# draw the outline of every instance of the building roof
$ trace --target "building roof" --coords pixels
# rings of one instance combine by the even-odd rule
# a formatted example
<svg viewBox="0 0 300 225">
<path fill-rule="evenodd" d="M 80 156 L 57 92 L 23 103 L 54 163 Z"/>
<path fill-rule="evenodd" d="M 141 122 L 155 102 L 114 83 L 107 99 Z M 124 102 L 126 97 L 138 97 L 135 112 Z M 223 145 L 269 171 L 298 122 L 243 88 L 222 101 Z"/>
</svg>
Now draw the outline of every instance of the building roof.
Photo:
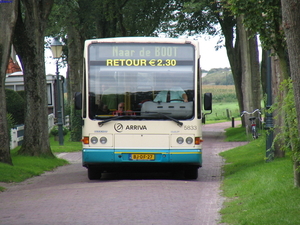
<svg viewBox="0 0 300 225">
<path fill-rule="evenodd" d="M 11 57 L 10 57 L 6 72 L 6 74 L 10 74 L 16 72 L 22 71 L 20 67 L 17 62 L 14 62 Z"/>
</svg>

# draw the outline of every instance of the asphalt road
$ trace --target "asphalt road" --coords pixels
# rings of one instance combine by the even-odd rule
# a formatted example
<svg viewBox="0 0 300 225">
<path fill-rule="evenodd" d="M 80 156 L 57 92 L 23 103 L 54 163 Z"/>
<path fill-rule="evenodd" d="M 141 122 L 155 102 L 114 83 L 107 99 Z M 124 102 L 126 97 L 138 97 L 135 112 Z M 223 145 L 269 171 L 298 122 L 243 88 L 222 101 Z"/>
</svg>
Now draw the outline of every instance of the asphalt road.
<svg viewBox="0 0 300 225">
<path fill-rule="evenodd" d="M 81 153 L 63 153 L 58 156 L 69 160 L 71 164 L 17 184 L 0 184 L 9 188 L 4 192 L 0 194 L 0 225 L 7 225 L 74 225 L 78 224 L 117 225 L 195 225 L 212 225 L 219 224 L 220 216 L 218 212 L 222 206 L 223 199 L 220 195 L 221 173 L 222 159 L 217 153 L 246 143 L 233 143 L 223 142 L 223 130 L 232 124 L 223 122 L 222 124 L 204 125 L 203 167 L 199 169 L 199 176 L 197 180 L 193 181 L 183 179 L 181 174 L 155 173 L 129 173 L 107 174 L 99 181 L 88 181 L 86 169 L 81 166 Z"/>
</svg>

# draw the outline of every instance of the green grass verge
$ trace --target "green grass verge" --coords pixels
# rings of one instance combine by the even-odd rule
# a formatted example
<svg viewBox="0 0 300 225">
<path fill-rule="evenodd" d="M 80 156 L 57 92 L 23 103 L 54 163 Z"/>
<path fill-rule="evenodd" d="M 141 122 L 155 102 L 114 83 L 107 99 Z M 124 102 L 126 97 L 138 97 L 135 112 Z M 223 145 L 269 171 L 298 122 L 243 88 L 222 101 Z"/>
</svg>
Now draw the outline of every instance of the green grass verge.
<svg viewBox="0 0 300 225">
<path fill-rule="evenodd" d="M 225 135 L 226 136 L 225 141 L 229 142 L 232 141 L 247 141 L 249 142 L 253 140 L 251 132 L 249 131 L 247 135 L 246 130 L 246 128 L 240 125 L 237 127 L 232 128 L 232 127 L 225 129 L 226 132 Z M 265 137 L 266 133 L 265 130 L 263 130 L 259 129 L 258 131 L 259 135 L 259 139 L 261 137 Z"/>
<path fill-rule="evenodd" d="M 226 133 L 225 134 L 226 138 L 225 139 L 226 142 L 236 142 L 243 141 L 241 142 L 248 141 L 252 141 L 252 139 L 251 134 L 249 137 L 249 135 L 247 136 L 245 128 L 240 125 L 237 127 L 233 128 L 229 128 L 225 129 Z"/>
<path fill-rule="evenodd" d="M 40 175 L 41 174 L 45 172 L 43 171 L 50 171 L 59 166 L 65 165 L 69 163 L 65 160 L 56 158 L 32 157 L 28 156 L 21 156 L 17 154 L 17 150 L 15 150 L 11 152 L 12 162 L 13 160 L 13 166 L 7 164 L 1 163 L 0 164 L 0 182 L 20 182 L 25 180 L 31 177 Z"/>
<path fill-rule="evenodd" d="M 80 151 L 82 148 L 82 142 L 71 142 L 70 139 L 70 131 L 68 134 L 64 136 L 64 145 L 59 145 L 59 142 L 56 140 L 55 140 L 54 136 L 52 136 L 49 138 L 50 142 L 50 144 L 52 152 L 56 153 L 63 152 L 73 152 Z"/>
<path fill-rule="evenodd" d="M 263 135 L 259 139 L 255 140 L 244 146 L 238 147 L 219 154 L 227 160 L 224 169 L 224 178 L 222 186 L 223 195 L 227 198 L 221 211 L 222 217 L 222 222 L 231 225 L 250 225 L 254 224 L 261 225 L 277 225 L 299 224 L 300 218 L 300 190 L 293 187 L 293 172 L 292 163 L 290 157 L 280 158 L 268 163 L 265 162 L 265 146 L 266 141 Z"/>
<path fill-rule="evenodd" d="M 11 151 L 11 155 L 13 163 L 13 166 L 7 165 L 9 164 L 0 163 L 0 182 L 20 182 L 25 180 L 31 177 L 40 175 L 46 171 L 50 171 L 60 166 L 67 165 L 68 163 L 66 160 L 57 158 L 47 158 L 39 157 L 21 156 L 16 153 L 21 148 L 18 147 Z M 71 142 L 69 133 L 64 138 L 64 145 L 60 146 L 58 141 L 55 140 L 53 136 L 50 139 L 50 144 L 52 152 L 56 153 L 63 152 L 71 152 L 80 151 L 82 147 L 81 142 Z M 0 192 L 6 189 L 0 186 Z"/>
</svg>

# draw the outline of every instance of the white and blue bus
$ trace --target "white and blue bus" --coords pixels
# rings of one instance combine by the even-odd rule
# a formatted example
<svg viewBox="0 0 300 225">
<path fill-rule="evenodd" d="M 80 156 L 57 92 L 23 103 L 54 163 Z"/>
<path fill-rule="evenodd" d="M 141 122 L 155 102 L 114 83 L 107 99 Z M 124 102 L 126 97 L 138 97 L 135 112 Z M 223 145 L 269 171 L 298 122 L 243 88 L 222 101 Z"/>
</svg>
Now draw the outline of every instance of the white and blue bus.
<svg viewBox="0 0 300 225">
<path fill-rule="evenodd" d="M 75 104 L 77 109 L 82 109 L 83 129 L 83 136 L 82 163 L 88 170 L 89 179 L 100 179 L 102 173 L 132 167 L 160 167 L 183 170 L 186 179 L 198 179 L 198 168 L 202 166 L 202 120 L 203 116 L 202 99 L 204 103 L 204 110 L 211 110 L 211 94 L 207 93 L 201 98 L 201 81 L 200 58 L 198 42 L 193 40 L 182 39 L 140 37 L 123 37 L 86 40 L 84 51 L 84 66 L 85 72 L 82 85 L 83 89 L 82 93 L 76 93 Z"/>
</svg>

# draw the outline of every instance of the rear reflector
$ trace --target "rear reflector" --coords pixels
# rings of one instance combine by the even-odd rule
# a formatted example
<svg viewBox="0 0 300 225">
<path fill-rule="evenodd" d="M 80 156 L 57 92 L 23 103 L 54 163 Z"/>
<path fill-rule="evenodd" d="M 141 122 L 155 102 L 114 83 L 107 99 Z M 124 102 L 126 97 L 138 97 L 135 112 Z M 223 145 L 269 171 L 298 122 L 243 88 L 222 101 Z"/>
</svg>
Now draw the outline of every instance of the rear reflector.
<svg viewBox="0 0 300 225">
<path fill-rule="evenodd" d="M 195 137 L 195 145 L 198 145 L 203 142 L 203 141 L 204 140 L 199 137 Z"/>
</svg>

